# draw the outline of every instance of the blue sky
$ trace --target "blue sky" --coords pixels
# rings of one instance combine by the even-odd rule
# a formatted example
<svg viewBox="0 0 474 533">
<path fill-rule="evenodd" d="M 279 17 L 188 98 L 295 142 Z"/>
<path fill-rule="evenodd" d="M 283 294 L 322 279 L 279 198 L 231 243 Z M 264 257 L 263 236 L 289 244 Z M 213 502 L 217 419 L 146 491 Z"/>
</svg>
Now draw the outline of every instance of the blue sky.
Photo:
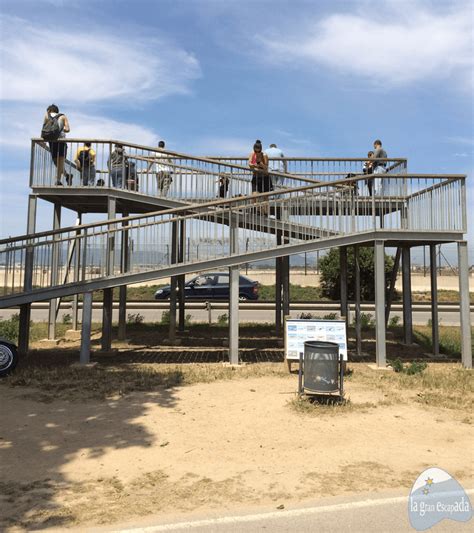
<svg viewBox="0 0 474 533">
<path fill-rule="evenodd" d="M 246 155 L 256 137 L 280 145 L 287 155 L 363 157 L 376 137 L 382 138 L 389 156 L 407 156 L 412 172 L 466 173 L 472 178 L 474 146 L 473 117 L 473 5 L 471 1 L 377 0 L 350 1 L 260 0 L 113 0 L 3 0 L 1 6 L 1 121 L 0 138 L 1 236 L 14 235 L 25 231 L 29 137 L 38 135 L 45 107 L 55 101 L 69 117 L 74 137 L 93 136 L 153 144 L 163 137 L 170 149 L 198 154 Z M 49 206 L 41 206 L 39 228 L 48 228 L 51 216 Z M 474 206 L 473 186 L 468 187 L 470 207 Z"/>
</svg>

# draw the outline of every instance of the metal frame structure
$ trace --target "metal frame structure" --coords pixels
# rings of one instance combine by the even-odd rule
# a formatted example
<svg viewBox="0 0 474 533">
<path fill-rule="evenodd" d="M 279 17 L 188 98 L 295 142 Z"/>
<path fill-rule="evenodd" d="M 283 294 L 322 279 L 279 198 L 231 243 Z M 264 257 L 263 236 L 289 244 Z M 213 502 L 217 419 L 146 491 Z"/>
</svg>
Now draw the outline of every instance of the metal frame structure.
<svg viewBox="0 0 474 533">
<path fill-rule="evenodd" d="M 75 297 L 74 328 L 78 325 L 77 297 L 83 294 L 81 363 L 89 361 L 92 291 L 104 290 L 102 350 L 111 349 L 112 289 L 120 286 L 119 338 L 125 339 L 126 289 L 128 284 L 171 277 L 172 288 L 184 287 L 184 274 L 222 267 L 229 268 L 231 287 L 229 333 L 229 361 L 238 365 L 238 301 L 239 265 L 263 259 L 276 259 L 276 328 L 281 331 L 282 316 L 289 313 L 289 256 L 338 246 L 341 251 L 341 315 L 348 318 L 347 281 L 347 246 L 354 246 L 356 253 L 356 287 L 360 286 L 358 251 L 360 246 L 375 246 L 375 266 L 377 365 L 386 365 L 385 345 L 386 329 L 398 264 L 394 270 L 387 302 L 385 292 L 384 247 L 397 247 L 397 257 L 402 256 L 405 342 L 411 343 L 410 247 L 429 244 L 433 251 L 437 243 L 458 242 L 461 304 L 462 358 L 464 366 L 472 367 L 466 245 L 462 235 L 466 232 L 465 175 L 408 174 L 406 159 L 383 160 L 388 172 L 377 176 L 382 186 L 374 197 L 366 189 L 367 176 L 355 171 L 362 166 L 364 159 L 286 158 L 287 173 L 271 171 L 282 186 L 276 191 L 251 195 L 252 174 L 244 159 L 198 157 L 114 140 L 91 140 L 95 151 L 94 172 L 103 181 L 102 185 L 83 183 L 83 172 L 75 160 L 66 160 L 70 186 L 57 184 L 48 146 L 41 140 L 35 138 L 32 143 L 29 208 L 27 235 L 0 240 L 0 266 L 3 270 L 0 308 L 20 305 L 20 348 L 24 353 L 28 348 L 28 328 L 31 302 L 50 300 L 48 337 L 53 338 L 59 298 L 70 295 Z M 184 329 L 185 307 L 184 298 L 171 290 L 169 340 L 175 341 L 177 327 Z M 49 200 L 54 206 L 53 231 L 35 232 L 37 199 Z M 123 168 L 122 181 L 113 178 L 109 162 L 116 144 L 126 149 L 127 168 Z M 433 310 L 433 347 L 435 354 L 440 349 L 436 318 L 436 271 L 432 268 Z M 61 208 L 75 209 L 79 217 L 77 226 L 60 228 Z M 356 288 L 356 337 L 357 353 L 361 352 L 360 295 Z M 107 213 L 107 221 L 81 225 L 82 213 Z M 166 195 L 160 189 L 158 176 L 164 167 L 173 180 Z M 85 140 L 67 139 L 69 157 Z M 223 176 L 229 188 L 222 197 L 217 186 Z M 186 239 L 201 246 L 187 246 Z"/>
</svg>

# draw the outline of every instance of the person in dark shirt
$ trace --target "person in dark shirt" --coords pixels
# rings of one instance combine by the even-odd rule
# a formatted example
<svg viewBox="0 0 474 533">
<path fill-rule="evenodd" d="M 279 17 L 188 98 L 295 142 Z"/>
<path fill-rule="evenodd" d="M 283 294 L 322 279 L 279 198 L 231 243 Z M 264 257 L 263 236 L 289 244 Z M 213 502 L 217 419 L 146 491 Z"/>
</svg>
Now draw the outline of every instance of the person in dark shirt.
<svg viewBox="0 0 474 533">
<path fill-rule="evenodd" d="M 378 139 L 374 141 L 374 151 L 373 158 L 374 160 L 372 164 L 373 174 L 382 174 L 386 173 L 386 161 L 378 161 L 379 158 L 386 159 L 387 157 L 387 153 L 382 147 L 382 141 Z M 374 184 L 373 189 L 374 195 L 383 195 L 383 178 L 374 178 Z"/>
</svg>

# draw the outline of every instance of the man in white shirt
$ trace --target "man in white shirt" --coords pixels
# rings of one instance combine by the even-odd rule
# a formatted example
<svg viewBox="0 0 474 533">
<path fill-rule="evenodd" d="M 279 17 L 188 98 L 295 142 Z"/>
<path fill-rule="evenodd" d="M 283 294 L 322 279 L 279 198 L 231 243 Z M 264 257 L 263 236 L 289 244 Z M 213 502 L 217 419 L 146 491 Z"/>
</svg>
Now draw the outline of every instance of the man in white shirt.
<svg viewBox="0 0 474 533">
<path fill-rule="evenodd" d="M 285 160 L 283 160 L 284 156 L 282 150 L 278 148 L 276 144 L 270 144 L 269 148 L 265 152 L 265 153 L 269 159 L 269 170 L 273 184 L 274 188 L 283 188 L 283 177 L 273 175 L 271 171 L 281 173 L 279 172 L 287 173 L 287 165 Z"/>
<path fill-rule="evenodd" d="M 157 183 L 158 194 L 161 196 L 166 197 L 169 189 L 173 180 L 172 176 L 173 172 L 173 168 L 166 163 L 172 163 L 172 159 L 166 154 L 162 154 L 156 153 L 154 157 L 156 163 L 150 165 L 149 168 L 154 165 L 154 171 L 156 175 Z M 158 146 L 160 150 L 165 150 L 165 141 L 159 141 Z"/>
</svg>

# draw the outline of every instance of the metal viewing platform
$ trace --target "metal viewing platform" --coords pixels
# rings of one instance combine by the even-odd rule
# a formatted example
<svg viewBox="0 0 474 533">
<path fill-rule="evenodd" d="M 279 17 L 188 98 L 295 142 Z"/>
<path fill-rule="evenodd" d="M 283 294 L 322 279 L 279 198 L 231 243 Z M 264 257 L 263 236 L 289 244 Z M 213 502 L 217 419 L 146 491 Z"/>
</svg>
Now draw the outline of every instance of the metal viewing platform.
<svg viewBox="0 0 474 533">
<path fill-rule="evenodd" d="M 238 334 L 239 269 L 245 263 L 276 258 L 276 329 L 281 334 L 282 318 L 289 312 L 289 255 L 339 247 L 341 263 L 341 316 L 348 317 L 347 280 L 347 249 L 354 246 L 356 258 L 356 293 L 355 308 L 357 348 L 360 352 L 360 277 L 358 273 L 358 251 L 361 246 L 375 247 L 376 331 L 376 362 L 382 368 L 386 363 L 386 328 L 397 272 L 402 262 L 404 331 L 406 344 L 412 343 L 410 248 L 429 244 L 433 260 L 438 243 L 456 242 L 458 247 L 462 346 L 462 361 L 465 367 L 472 367 L 466 232 L 466 175 L 409 174 L 406 159 L 379 160 L 386 173 L 367 176 L 362 173 L 363 159 L 285 158 L 285 172 L 270 171 L 277 188 L 269 193 L 252 194 L 252 172 L 243 158 L 198 157 L 119 141 L 68 139 L 63 175 L 60 181 L 47 143 L 36 138 L 32 140 L 27 234 L 0 240 L 0 308 L 20 306 L 19 350 L 27 352 L 31 302 L 49 300 L 49 337 L 53 339 L 60 298 L 73 295 L 73 329 L 78 327 L 78 294 L 83 296 L 81 362 L 89 361 L 92 292 L 104 290 L 102 349 L 111 348 L 112 289 L 120 286 L 119 338 L 126 338 L 126 287 L 130 284 L 172 277 L 169 339 L 174 340 L 177 327 L 184 329 L 184 276 L 189 273 L 225 267 L 230 269 L 229 361 L 239 363 Z M 52 203 L 54 210 L 53 229 L 36 233 L 36 211 L 38 198 Z M 431 261 L 433 352 L 439 351 L 435 264 Z M 384 251 L 385 247 L 397 247 L 389 294 L 385 294 Z M 96 157 L 86 173 L 74 155 L 85 142 L 91 142 Z M 62 208 L 77 212 L 77 225 L 70 227 L 61 227 Z M 82 215 L 91 213 L 107 213 L 107 221 L 83 224 Z M 112 164 L 112 154 L 117 146 L 124 148 L 122 168 Z M 202 243 L 198 255 L 196 245 Z"/>
</svg>

